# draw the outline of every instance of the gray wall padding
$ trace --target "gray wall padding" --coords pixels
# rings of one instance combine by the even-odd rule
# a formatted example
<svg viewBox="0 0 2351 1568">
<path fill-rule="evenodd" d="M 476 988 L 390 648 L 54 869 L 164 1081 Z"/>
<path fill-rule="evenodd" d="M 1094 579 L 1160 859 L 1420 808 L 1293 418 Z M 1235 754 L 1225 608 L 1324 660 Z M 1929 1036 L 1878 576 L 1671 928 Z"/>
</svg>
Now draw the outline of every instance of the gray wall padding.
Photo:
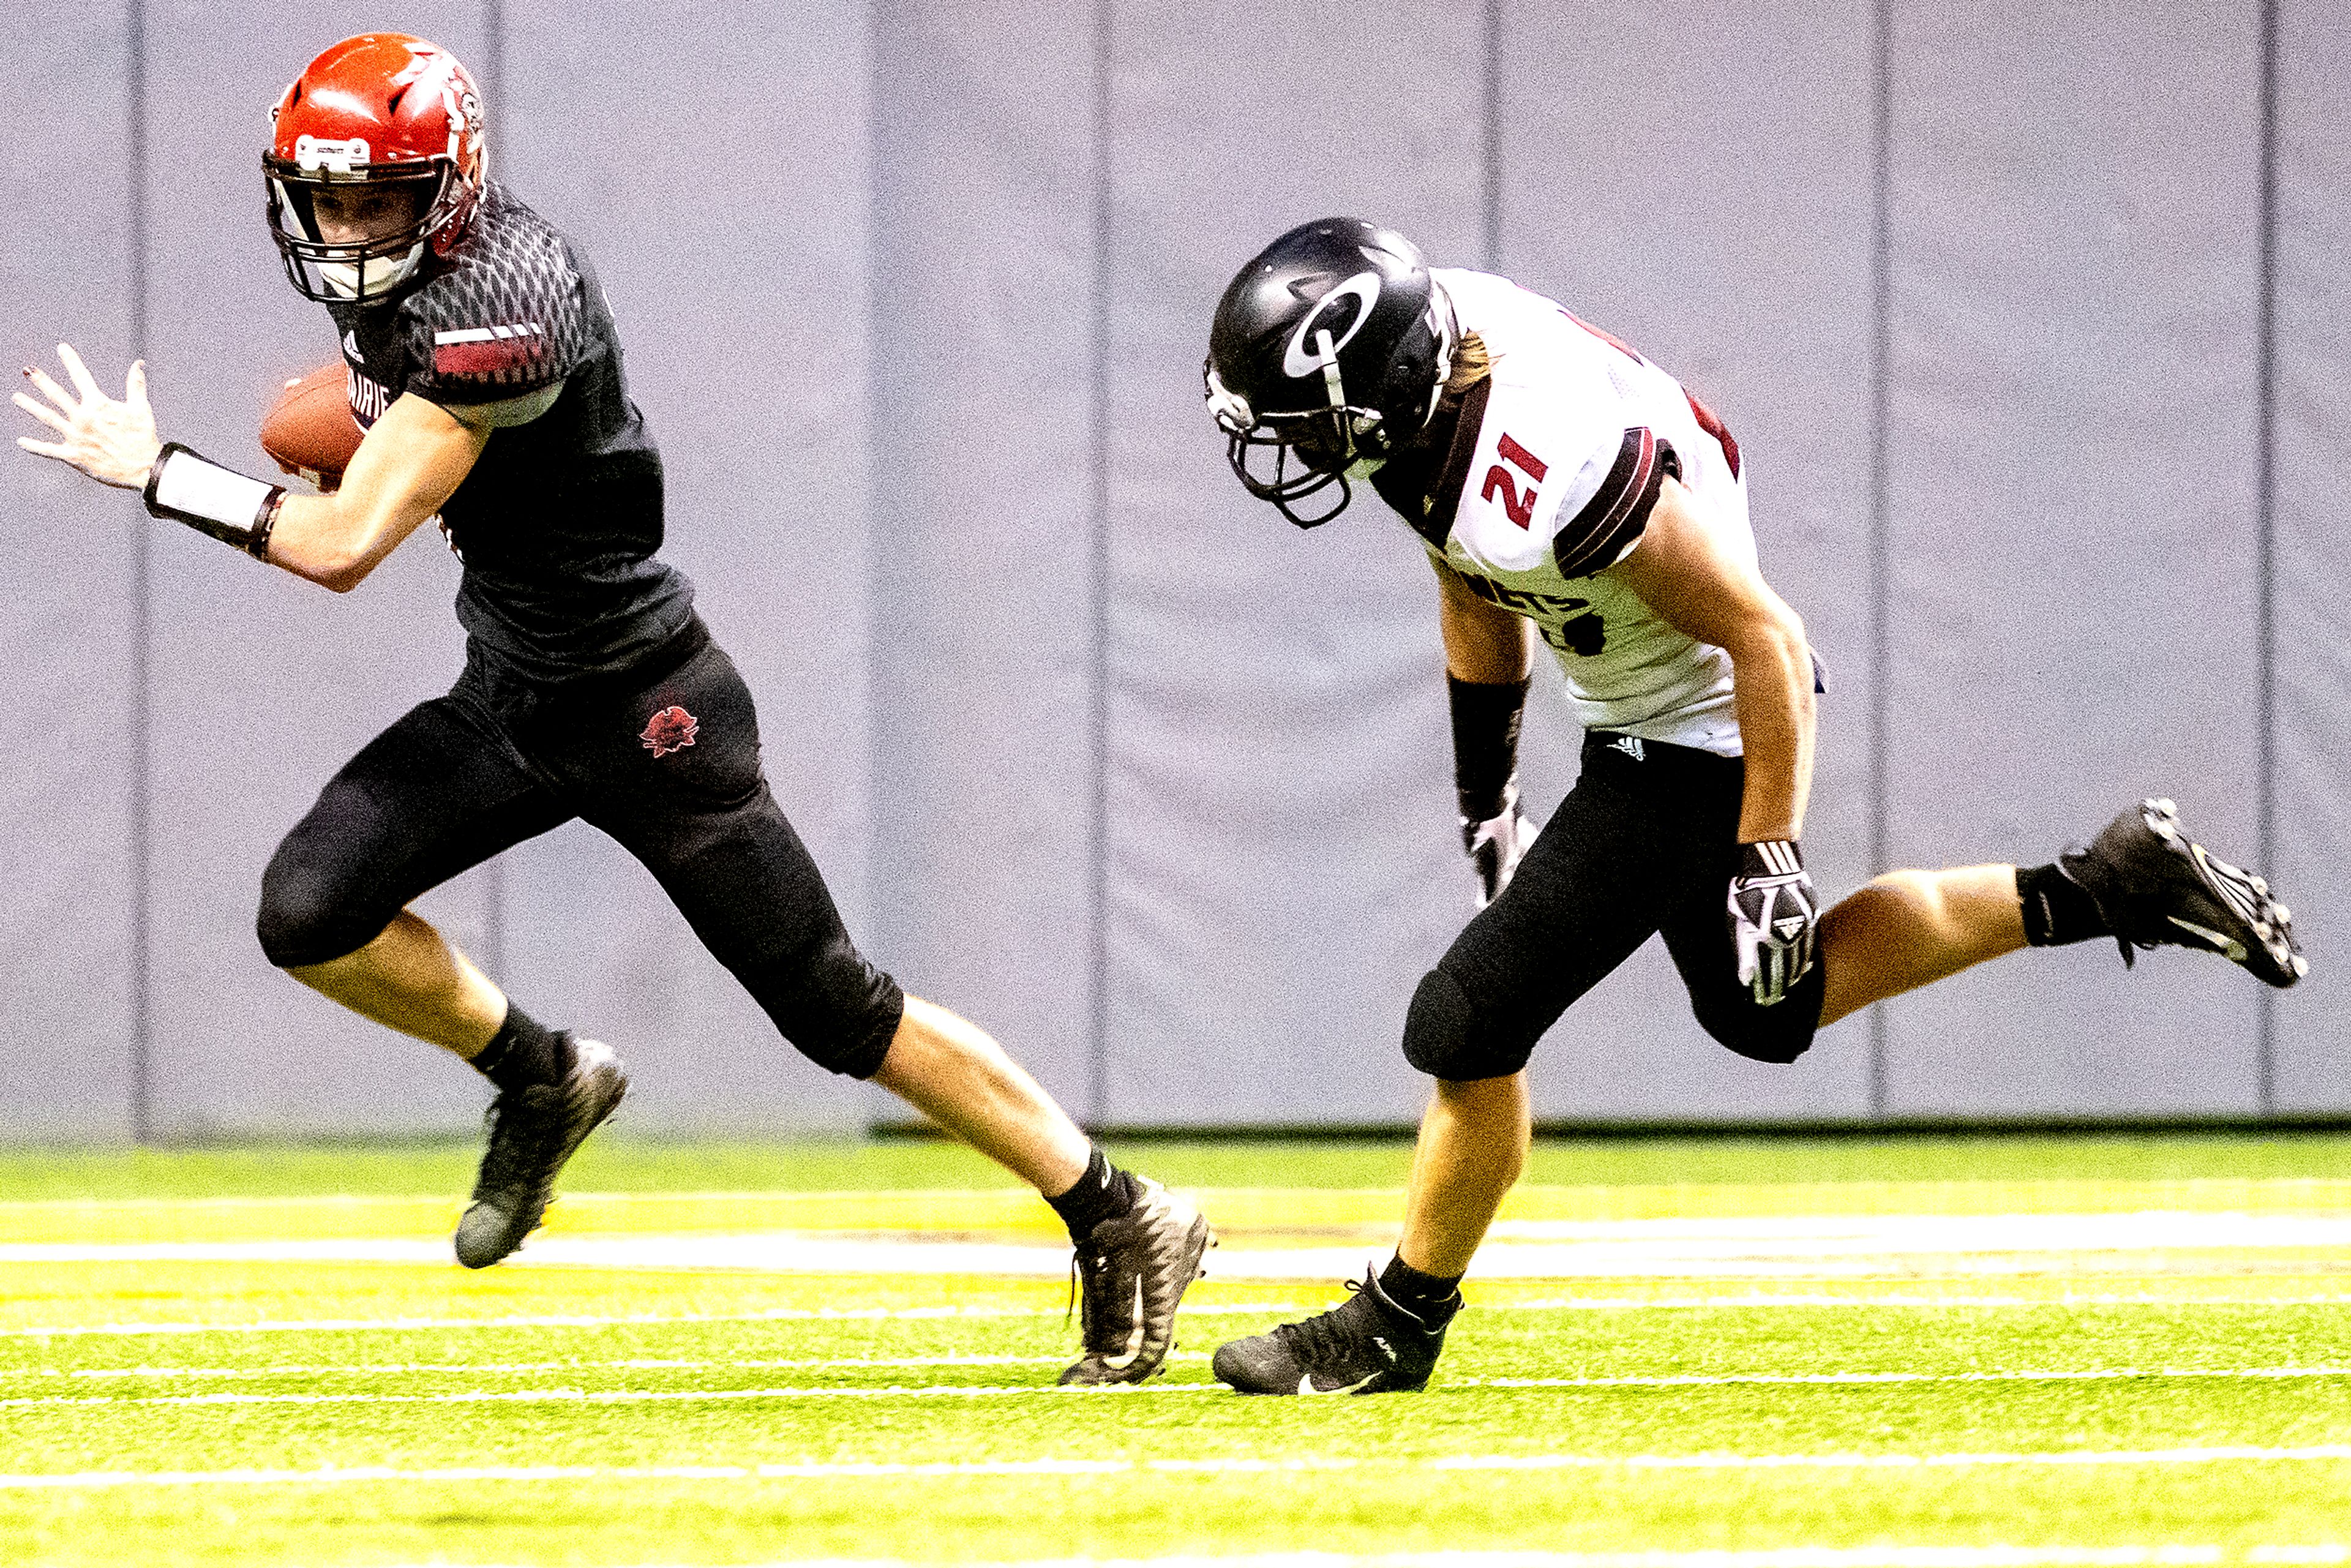
<svg viewBox="0 0 2351 1568">
<path fill-rule="evenodd" d="M 135 1001 L 130 965 L 135 917 L 131 828 L 135 810 L 135 556 L 153 525 L 126 497 L 9 446 L 0 453 L 0 580 L 6 583 L 0 653 L 9 676 L 0 711 L 0 1135 L 120 1137 L 130 1132 Z M 114 393 L 134 350 L 127 205 L 121 198 L 130 58 L 116 16 L 62 0 L 33 0 L 13 21 L 9 68 L 17 122 L 0 152 L 0 209 L 16 216 L 0 243 L 0 329 L 16 366 L 37 361 L 63 382 L 53 345 L 71 340 Z M 48 434 L 9 406 L 10 434 Z"/>
<path fill-rule="evenodd" d="M 1510 5 L 1501 29 L 1501 271 L 1557 298 L 1672 371 L 1720 413 L 1741 446 L 1764 572 L 1801 616 L 1832 677 L 1821 706 L 1819 757 L 1804 841 L 1808 863 L 1824 891 L 1838 896 L 1870 875 L 1870 539 L 1872 141 L 1869 8 L 1862 3 L 1705 7 L 1669 30 L 1651 26 L 1652 8 L 1622 2 L 1593 10 Z M 1654 941 L 1555 1029 L 1531 1070 L 1541 1115 L 1654 1119 L 1862 1115 L 1868 1110 L 1869 1034 L 1863 1019 L 1835 1029 L 1791 1068 L 1754 1063 L 1726 1051 L 1699 1030 L 1661 943 Z M 1554 793 L 1573 779 L 1578 736 L 1561 706 L 1556 671 L 1543 670 L 1544 698 L 1529 717 L 1529 770 Z"/>
<path fill-rule="evenodd" d="M 2340 63 L 2351 53 L 2351 18 L 2337 5 L 2294 0 L 2282 7 L 2279 152 L 2276 550 L 2279 882 L 2314 954 L 2314 974 L 2280 1000 L 2274 1016 L 2276 1103 L 2290 1110 L 2339 1110 L 2351 1104 L 2351 969 L 2346 968 L 2344 941 L 2351 930 L 2351 796 L 2346 787 L 2346 714 L 2351 712 L 2351 535 L 2340 501 L 2351 466 L 2351 152 L 2341 130 L 2351 114 L 2351 88 Z"/>
<path fill-rule="evenodd" d="M 1891 858 L 1918 864 L 2045 858 L 2145 794 L 2175 796 L 2192 829 L 2234 858 L 2255 850 L 2256 402 L 2258 43 L 2253 8 L 2216 3 L 2047 10 L 2032 30 L 1994 4 L 1903 5 L 1894 51 L 1891 685 Z M 1899 1113 L 2079 1115 L 2241 1113 L 2254 1109 L 2257 989 L 2244 976 L 2211 959 L 2159 952 L 2126 975 L 2110 944 L 2014 957 L 1899 1002 L 1891 1016 L 1891 1106 Z"/>
<path fill-rule="evenodd" d="M 875 660 L 869 699 L 876 737 L 873 952 L 910 989 L 958 1009 L 994 1032 L 1078 1115 L 1094 1113 L 1095 788 L 1093 378 L 1102 348 L 1094 339 L 1095 44 L 1092 7 L 1066 6 L 1043 28 L 1025 6 L 897 3 L 883 6 L 877 26 L 893 45 L 875 88 L 875 305 L 869 358 L 877 382 L 871 495 Z"/>
<path fill-rule="evenodd" d="M 275 972 L 261 956 L 253 930 L 261 873 L 278 839 L 354 750 L 413 703 L 445 688 L 459 663 L 462 640 L 448 612 L 456 570 L 430 529 L 411 541 L 358 591 L 340 598 L 181 529 L 156 526 L 153 550 L 155 859 L 150 885 L 158 1131 L 177 1137 L 249 1129 L 396 1130 L 459 1124 L 479 1113 L 478 1079 L 433 1048 L 385 1033 Z M 289 37 L 256 5 L 242 25 L 210 10 L 159 6 L 147 9 L 149 363 L 160 428 L 220 461 L 269 474 L 253 433 L 280 381 L 339 358 L 331 323 L 287 287 L 263 225 L 259 152 L 266 144 L 268 108 L 326 35 Z M 479 946 L 479 893 L 470 879 L 431 894 L 419 907 L 464 943 Z M 444 0 L 417 7 L 411 22 L 461 53 L 480 45 L 477 6 Z"/>
<path fill-rule="evenodd" d="M 1896 864 L 2044 857 L 2143 792 L 2170 792 L 2222 853 L 2260 852 L 2259 14 L 2212 1 L 2041 15 L 1907 0 L 1890 6 L 1890 165 L 1876 167 L 1877 8 L 1865 0 L 1705 5 L 1667 35 L 1642 7 L 1500 5 L 1490 165 L 1483 13 L 1426 0 L 1188 8 L 894 0 L 822 9 L 425 0 L 404 19 L 486 70 L 499 176 L 577 236 L 601 267 L 670 474 L 670 549 L 760 700 L 769 775 L 863 944 L 908 984 L 986 1024 L 1081 1115 L 1129 1124 L 1406 1120 L 1426 1092 L 1396 1049 L 1410 989 L 1465 919 L 1431 583 L 1412 538 L 1374 502 L 1310 538 L 1239 491 L 1198 401 L 1207 312 L 1234 268 L 1292 222 L 1352 210 L 1401 225 L 1445 263 L 1485 259 L 1626 336 L 1718 403 L 1748 451 L 1763 559 L 1831 668 L 1807 852 L 1832 894 Z M 250 934 L 258 876 L 276 841 L 357 746 L 458 668 L 454 566 L 428 537 L 340 600 L 141 517 L 131 500 L 19 457 L 0 464 L 16 697 L 2 719 L 12 897 L 0 915 L 1 1134 L 120 1134 L 129 1124 L 133 936 L 144 910 L 160 1132 L 461 1128 L 484 1090 L 449 1061 L 347 1016 L 266 967 Z M 0 235 L 0 317 L 27 355 L 69 335 L 118 381 L 140 316 L 166 432 L 243 465 L 270 390 L 334 352 L 321 313 L 286 289 L 257 218 L 265 107 L 329 29 L 288 37 L 275 8 L 147 6 L 146 96 L 133 104 L 122 15 L 37 4 L 16 60 L 34 110 L 0 165 L 0 197 L 49 220 Z M 1876 1038 L 1897 1114 L 2243 1113 L 2258 1105 L 2262 1000 L 2244 976 L 2172 952 L 2126 976 L 2105 945 L 2019 956 L 1833 1030 L 1792 1070 L 1741 1062 L 1704 1039 L 1654 946 L 1573 1013 L 1535 1063 L 1543 1114 L 1598 1118 L 1852 1117 L 1868 1112 Z M 2351 1109 L 2329 938 L 2351 919 L 2341 745 L 2344 530 L 2328 506 L 2347 465 L 2343 21 L 2311 0 L 2283 5 L 2276 366 L 2277 868 L 2320 968 L 2269 1013 L 2281 1108 Z M 845 1127 L 895 1107 L 799 1060 L 616 847 L 575 824 L 424 901 L 540 1015 L 608 1034 L 638 1068 L 632 1109 L 653 1126 Z M 1573 779 L 1573 738 L 1547 667 L 1529 721 L 1528 793 L 1545 812 Z M 145 299 L 133 299 L 120 134 L 134 111 L 147 126 Z M 1876 425 L 1878 193 L 1890 191 L 1890 426 Z M 131 862 L 133 736 L 152 724 L 153 852 L 142 883 Z M 141 547 L 150 558 L 152 679 L 135 691 Z"/>
<path fill-rule="evenodd" d="M 669 7 L 530 0 L 507 5 L 502 175 L 587 250 L 612 299 L 632 392 L 663 449 L 667 482 L 665 556 L 696 581 L 698 607 L 754 692 L 770 786 L 822 869 L 853 935 L 871 925 L 865 856 L 870 831 L 868 434 L 867 19 L 861 5 L 812 8 L 789 17 L 752 3 Z M 606 838 L 576 821 L 510 856 L 506 941 L 515 994 L 537 1013 L 595 1029 L 632 1065 L 632 1120 L 650 1126 L 830 1127 L 862 1124 L 863 1092 L 805 1061 L 696 939 L 648 873 Z M 672 105 L 658 136 L 620 107 Z M 680 39 L 726 39 L 726 69 Z"/>
<path fill-rule="evenodd" d="M 1292 223 L 1337 212 L 1374 213 L 1449 256 L 1477 245 L 1482 189 L 1476 116 L 1482 48 L 1447 4 L 1363 7 L 1327 0 L 1290 9 L 1280 28 L 1253 28 L 1260 8 L 1242 3 L 1120 11 L 1113 62 L 1108 702 L 1109 1119 L 1122 1123 L 1364 1121 L 1416 1116 L 1426 1087 L 1396 1048 L 1406 998 L 1466 914 L 1468 890 L 1455 834 L 1431 574 L 1409 532 L 1367 494 L 1350 515 L 1307 537 L 1237 486 L 1200 402 L 1207 315 L 1234 269 Z M 1414 84 L 1411 92 L 1364 91 L 1364 79 Z"/>
</svg>

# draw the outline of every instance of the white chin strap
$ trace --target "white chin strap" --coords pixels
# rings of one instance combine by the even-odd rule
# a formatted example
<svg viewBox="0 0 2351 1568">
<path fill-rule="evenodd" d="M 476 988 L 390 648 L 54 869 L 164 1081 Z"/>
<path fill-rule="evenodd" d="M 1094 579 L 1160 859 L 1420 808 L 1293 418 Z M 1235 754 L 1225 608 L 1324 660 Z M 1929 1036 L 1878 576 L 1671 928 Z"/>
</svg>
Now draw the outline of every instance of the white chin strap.
<svg viewBox="0 0 2351 1568">
<path fill-rule="evenodd" d="M 421 262 L 425 247 L 422 240 L 403 256 L 373 258 L 361 263 L 317 263 L 322 286 L 338 297 L 352 299 L 377 295 L 404 281 Z"/>
</svg>

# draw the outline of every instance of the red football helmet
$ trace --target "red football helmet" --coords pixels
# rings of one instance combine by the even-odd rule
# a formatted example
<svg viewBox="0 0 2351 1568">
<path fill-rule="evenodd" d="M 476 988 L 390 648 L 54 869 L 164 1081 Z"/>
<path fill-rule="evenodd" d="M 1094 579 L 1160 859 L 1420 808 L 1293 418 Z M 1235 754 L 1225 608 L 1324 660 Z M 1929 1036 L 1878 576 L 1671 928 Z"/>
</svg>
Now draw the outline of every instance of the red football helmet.
<svg viewBox="0 0 2351 1568">
<path fill-rule="evenodd" d="M 481 100 L 470 76 L 455 57 L 430 42 L 402 34 L 376 33 L 350 37 L 315 57 L 273 109 L 274 138 L 264 158 L 272 232 L 294 287 L 312 299 L 350 302 L 382 298 L 402 286 L 431 250 L 443 255 L 460 238 L 481 197 L 487 169 Z M 321 196 L 333 216 L 322 226 Z"/>
</svg>

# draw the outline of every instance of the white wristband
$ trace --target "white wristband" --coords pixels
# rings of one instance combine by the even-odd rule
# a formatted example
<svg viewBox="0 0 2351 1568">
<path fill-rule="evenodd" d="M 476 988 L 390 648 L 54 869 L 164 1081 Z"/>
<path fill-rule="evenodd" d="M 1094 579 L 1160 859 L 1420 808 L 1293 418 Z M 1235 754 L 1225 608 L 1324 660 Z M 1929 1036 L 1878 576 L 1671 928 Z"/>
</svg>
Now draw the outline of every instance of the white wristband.
<svg viewBox="0 0 2351 1568">
<path fill-rule="evenodd" d="M 266 553 L 269 527 L 285 489 L 217 465 L 176 442 L 162 447 L 145 488 L 144 500 L 151 514 L 176 519 L 259 557 Z"/>
</svg>

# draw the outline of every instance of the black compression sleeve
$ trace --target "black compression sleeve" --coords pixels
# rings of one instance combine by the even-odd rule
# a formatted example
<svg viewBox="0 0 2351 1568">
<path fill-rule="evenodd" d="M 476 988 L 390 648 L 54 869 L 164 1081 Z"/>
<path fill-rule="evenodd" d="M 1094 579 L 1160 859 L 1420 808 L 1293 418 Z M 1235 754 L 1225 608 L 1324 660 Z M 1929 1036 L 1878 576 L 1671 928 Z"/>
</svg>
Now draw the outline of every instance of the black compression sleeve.
<svg viewBox="0 0 2351 1568">
<path fill-rule="evenodd" d="M 1474 823 L 1499 816 L 1515 773 L 1516 755 L 1528 685 L 1527 679 L 1500 684 L 1468 683 L 1447 674 L 1458 806 L 1462 819 Z"/>
</svg>

